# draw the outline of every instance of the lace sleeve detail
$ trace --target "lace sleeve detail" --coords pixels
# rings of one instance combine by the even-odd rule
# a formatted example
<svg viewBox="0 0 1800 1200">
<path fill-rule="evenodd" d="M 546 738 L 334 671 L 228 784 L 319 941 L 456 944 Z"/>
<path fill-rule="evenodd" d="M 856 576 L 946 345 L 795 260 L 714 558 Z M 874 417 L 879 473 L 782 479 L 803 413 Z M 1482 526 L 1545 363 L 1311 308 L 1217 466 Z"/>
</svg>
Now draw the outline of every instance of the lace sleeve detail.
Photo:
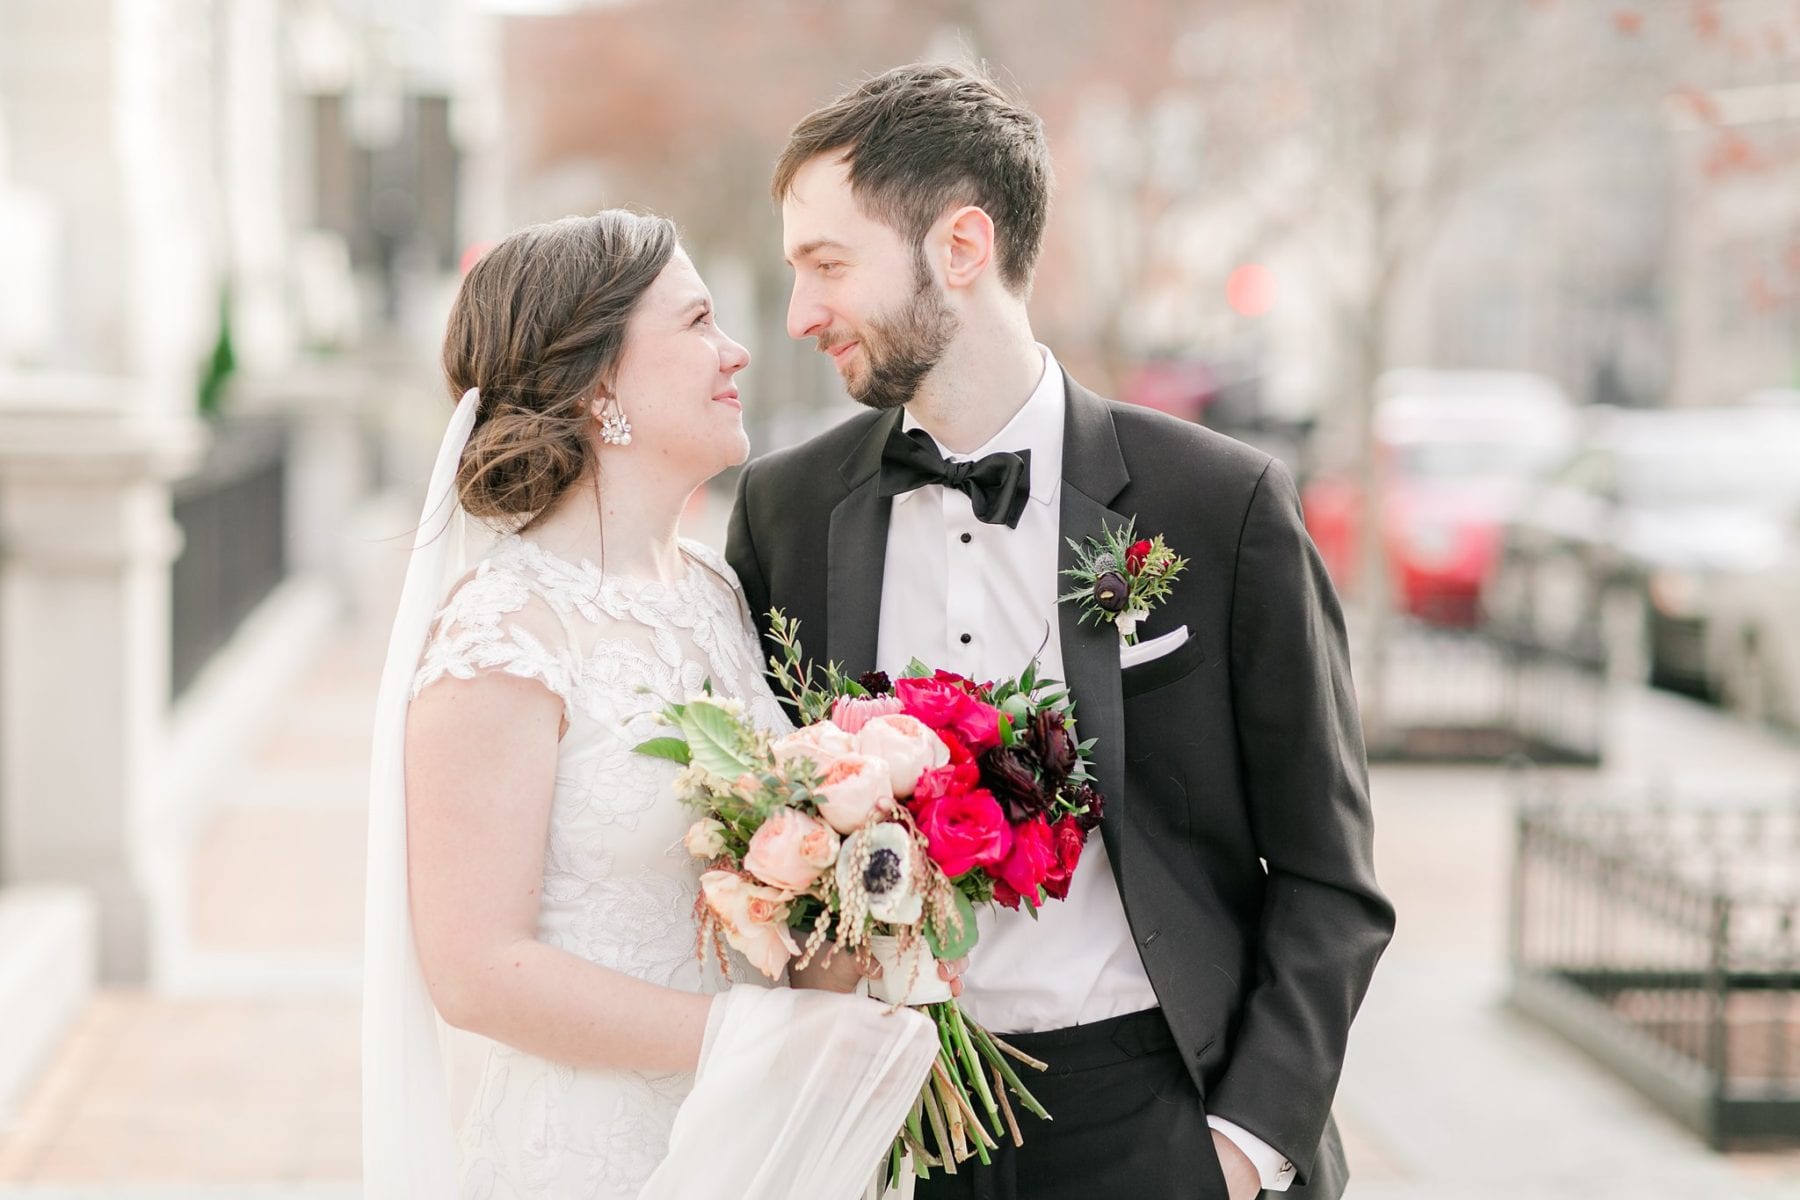
<svg viewBox="0 0 1800 1200">
<path fill-rule="evenodd" d="M 750 610 L 739 578 L 724 556 L 709 545 L 693 538 L 682 538 L 680 543 L 683 549 L 705 569 L 718 578 L 735 600 L 735 606 L 745 630 L 749 632 L 754 641 L 758 636 L 756 622 Z"/>
<path fill-rule="evenodd" d="M 680 541 L 681 549 L 710 573 L 717 576 L 732 590 L 741 594 L 742 590 L 737 574 L 723 555 L 705 542 L 684 536 Z"/>
<path fill-rule="evenodd" d="M 427 686 L 446 677 L 467 680 L 484 673 L 499 672 L 536 681 L 571 706 L 578 665 L 562 622 L 549 602 L 517 572 L 485 561 L 474 574 L 455 587 L 434 621 L 419 668 L 414 677 L 410 695 L 416 696 Z"/>
</svg>

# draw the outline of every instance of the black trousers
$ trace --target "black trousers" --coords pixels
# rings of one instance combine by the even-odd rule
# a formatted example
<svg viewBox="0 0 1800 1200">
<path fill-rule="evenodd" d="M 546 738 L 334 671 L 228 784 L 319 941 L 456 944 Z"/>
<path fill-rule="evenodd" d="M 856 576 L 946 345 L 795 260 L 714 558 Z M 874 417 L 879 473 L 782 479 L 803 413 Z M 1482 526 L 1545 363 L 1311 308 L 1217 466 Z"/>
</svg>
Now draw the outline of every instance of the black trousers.
<svg viewBox="0 0 1800 1200">
<path fill-rule="evenodd" d="M 1005 1137 L 988 1167 L 971 1157 L 953 1176 L 936 1169 L 917 1185 L 916 1200 L 1205 1200 L 1229 1200 L 1201 1100 L 1159 1009 L 1081 1026 L 1035 1034 L 1004 1035 L 1009 1042 L 1049 1065 L 1045 1073 L 1022 1068 L 1020 1077 L 1054 1119 L 1047 1123 L 1014 1104 L 1026 1145 L 1018 1149 Z"/>
</svg>

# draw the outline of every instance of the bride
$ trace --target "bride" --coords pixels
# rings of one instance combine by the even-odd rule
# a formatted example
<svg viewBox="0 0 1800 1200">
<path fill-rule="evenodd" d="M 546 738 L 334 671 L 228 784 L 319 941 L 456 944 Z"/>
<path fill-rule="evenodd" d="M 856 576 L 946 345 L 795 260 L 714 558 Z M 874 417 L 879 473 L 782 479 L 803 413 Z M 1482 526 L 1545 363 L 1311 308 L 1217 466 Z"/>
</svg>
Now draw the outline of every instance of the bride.
<svg viewBox="0 0 1800 1200">
<path fill-rule="evenodd" d="M 631 752 L 660 731 L 654 714 L 709 685 L 771 731 L 788 724 L 761 671 L 762 651 L 734 575 L 718 553 L 677 533 L 690 494 L 749 452 L 734 378 L 750 356 L 717 325 L 709 294 L 666 219 L 610 210 L 524 229 L 489 251 L 465 278 L 448 323 L 443 366 L 458 404 L 430 487 L 383 678 L 372 783 L 364 1019 L 365 1183 L 369 1197 L 605 1198 L 735 1195 L 846 1197 L 861 1192 L 936 1054 L 928 1021 L 854 996 L 733 984 L 696 955 L 694 909 L 701 866 L 680 845 L 692 818 L 673 797 L 673 764 Z M 505 531 L 470 571 L 451 569 L 447 516 L 456 508 Z"/>
</svg>

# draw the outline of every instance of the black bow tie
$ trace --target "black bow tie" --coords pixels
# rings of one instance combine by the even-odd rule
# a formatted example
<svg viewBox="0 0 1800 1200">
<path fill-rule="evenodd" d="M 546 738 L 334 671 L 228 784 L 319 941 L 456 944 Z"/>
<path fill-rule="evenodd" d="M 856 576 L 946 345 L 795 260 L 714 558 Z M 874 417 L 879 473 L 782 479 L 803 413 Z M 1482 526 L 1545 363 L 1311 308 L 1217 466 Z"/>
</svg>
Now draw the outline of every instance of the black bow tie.
<svg viewBox="0 0 1800 1200">
<path fill-rule="evenodd" d="M 879 490 L 883 498 L 898 495 L 934 483 L 965 492 L 970 497 L 975 517 L 982 522 L 1016 528 L 1030 494 L 1030 451 L 996 452 L 974 461 L 948 462 L 939 452 L 932 438 L 922 427 L 907 433 L 896 423 L 884 447 Z"/>
</svg>

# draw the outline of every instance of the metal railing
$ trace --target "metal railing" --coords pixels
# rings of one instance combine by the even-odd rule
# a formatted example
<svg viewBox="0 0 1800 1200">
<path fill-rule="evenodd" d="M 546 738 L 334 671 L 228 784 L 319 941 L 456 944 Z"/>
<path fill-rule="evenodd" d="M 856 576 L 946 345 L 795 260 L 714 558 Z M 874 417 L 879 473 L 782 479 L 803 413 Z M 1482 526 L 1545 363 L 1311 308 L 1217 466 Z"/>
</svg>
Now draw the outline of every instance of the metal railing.
<svg viewBox="0 0 1800 1200">
<path fill-rule="evenodd" d="M 184 535 L 183 551 L 171 569 L 171 693 L 178 699 L 254 608 L 280 584 L 287 570 L 286 538 L 287 434 L 285 425 L 276 419 L 236 419 L 219 424 L 214 442 L 199 470 L 173 485 L 173 514 Z"/>
<path fill-rule="evenodd" d="M 1671 802 L 1667 795 L 1567 803 L 1537 793 L 1521 799 L 1511 912 L 1512 1004 L 1589 1052 L 1717 1147 L 1800 1143 L 1800 839 L 1800 796 L 1787 803 Z"/>
<path fill-rule="evenodd" d="M 1369 730 L 1369 756 L 1387 760 L 1501 761 L 1520 756 L 1545 764 L 1596 765 L 1602 756 L 1606 691 L 1604 665 L 1600 655 L 1546 646 L 1523 634 L 1495 628 L 1453 629 L 1409 623 L 1396 628 L 1390 637 L 1381 706 L 1382 728 Z"/>
</svg>

